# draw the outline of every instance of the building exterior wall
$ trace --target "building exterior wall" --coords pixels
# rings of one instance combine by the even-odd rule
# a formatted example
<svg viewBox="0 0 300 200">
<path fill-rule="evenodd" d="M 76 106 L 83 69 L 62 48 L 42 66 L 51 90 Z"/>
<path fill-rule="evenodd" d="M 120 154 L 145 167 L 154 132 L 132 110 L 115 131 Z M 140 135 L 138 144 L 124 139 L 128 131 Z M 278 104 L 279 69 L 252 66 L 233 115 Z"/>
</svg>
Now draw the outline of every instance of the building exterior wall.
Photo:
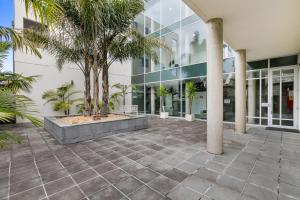
<svg viewBox="0 0 300 200">
<path fill-rule="evenodd" d="M 140 15 L 136 20 L 135 26 L 145 35 L 150 37 L 153 36 L 166 43 L 172 50 L 172 55 L 164 49 L 157 49 L 157 53 L 159 58 L 157 64 L 147 56 L 134 60 L 132 68 L 132 83 L 139 85 L 139 90 L 133 94 L 133 104 L 139 105 L 140 113 L 151 114 L 159 114 L 161 107 L 161 100 L 158 94 L 159 86 L 164 85 L 169 90 L 170 94 L 165 98 L 164 105 L 170 116 L 177 117 L 184 117 L 189 109 L 189 107 L 186 97 L 185 83 L 191 81 L 196 82 L 197 88 L 196 96 L 193 101 L 192 106 L 192 113 L 195 114 L 196 118 L 206 120 L 207 98 L 206 92 L 207 88 L 206 74 L 207 70 L 206 55 L 206 24 L 197 16 L 180 0 L 167 0 L 165 1 L 153 0 L 147 2 L 145 12 Z M 246 81 L 247 89 L 247 124 L 266 126 L 272 125 L 286 127 L 299 128 L 297 108 L 299 107 L 298 88 L 299 84 L 297 55 L 287 56 L 284 55 L 280 58 L 267 58 L 263 60 L 248 62 Z M 226 44 L 224 44 L 224 73 L 223 77 L 224 83 L 224 91 L 223 102 L 224 110 L 223 115 L 224 121 L 231 122 L 235 122 L 235 100 L 235 62 L 233 50 Z M 280 73 L 286 72 L 291 66 L 294 70 L 295 79 L 292 88 L 292 75 L 282 75 L 280 79 L 286 81 L 283 84 L 273 83 L 276 78 L 270 79 L 274 69 L 283 69 Z M 277 105 L 279 97 L 271 89 L 271 84 L 274 84 L 275 92 L 279 92 L 278 88 L 282 86 L 281 108 Z M 276 116 L 276 109 L 281 112 L 281 123 L 278 119 L 280 115 Z"/>
<path fill-rule="evenodd" d="M 22 74 L 26 76 L 38 75 L 39 76 L 37 80 L 33 85 L 31 92 L 26 95 L 32 99 L 35 103 L 40 116 L 48 116 L 61 115 L 61 113 L 53 111 L 50 104 L 43 105 L 45 101 L 41 98 L 43 92 L 51 89 L 55 89 L 61 85 L 72 80 L 74 81 L 75 86 L 76 90 L 80 91 L 83 93 L 76 96 L 83 97 L 84 83 L 84 78 L 81 72 L 78 67 L 74 64 L 70 63 L 64 65 L 63 69 L 60 72 L 57 68 L 56 61 L 55 57 L 51 56 L 45 51 L 41 50 L 42 58 L 40 59 L 32 54 L 19 51 L 14 51 L 14 72 Z M 115 63 L 110 67 L 109 72 L 109 77 L 110 87 L 114 84 L 119 83 L 129 85 L 131 82 L 131 61 L 124 63 Z M 14 20 L 14 24 L 16 29 L 23 29 L 23 19 L 26 18 L 30 19 L 34 19 L 34 18 L 31 12 L 27 18 L 25 11 L 24 2 L 19 0 L 14 0 L 15 6 L 14 11 L 15 15 Z M 127 104 L 131 104 L 131 96 L 130 94 L 126 96 Z M 71 114 L 76 114 L 77 112 L 73 108 Z M 101 94 L 102 83 L 100 81 L 100 92 Z M 115 93 L 114 89 L 111 89 L 110 93 Z M 92 77 L 91 75 L 91 86 L 92 84 Z"/>
</svg>

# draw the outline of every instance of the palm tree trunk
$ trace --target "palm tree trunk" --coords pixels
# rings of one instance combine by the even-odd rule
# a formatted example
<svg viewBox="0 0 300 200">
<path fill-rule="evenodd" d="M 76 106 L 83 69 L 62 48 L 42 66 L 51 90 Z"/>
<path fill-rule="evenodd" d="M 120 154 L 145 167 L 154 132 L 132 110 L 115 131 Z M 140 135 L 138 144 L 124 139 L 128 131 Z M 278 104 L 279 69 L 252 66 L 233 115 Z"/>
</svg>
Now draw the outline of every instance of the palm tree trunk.
<svg viewBox="0 0 300 200">
<path fill-rule="evenodd" d="M 98 115 L 99 113 L 99 106 L 98 108 L 99 100 L 99 79 L 98 75 L 97 70 L 94 70 L 93 73 L 93 82 L 94 80 L 93 87 L 93 101 L 94 105 L 93 110 L 93 115 Z"/>
<path fill-rule="evenodd" d="M 90 89 L 91 91 L 90 80 L 90 72 L 89 61 L 88 56 L 85 56 L 85 64 L 84 81 L 85 81 L 84 88 L 84 115 L 86 116 L 90 116 L 91 114 L 91 96 Z"/>
<path fill-rule="evenodd" d="M 192 97 L 189 101 L 189 114 L 192 115 Z"/>
<path fill-rule="evenodd" d="M 125 94 L 126 95 L 124 92 L 123 97 L 123 110 L 124 116 L 126 114 L 125 111 L 126 98 Z"/>
<path fill-rule="evenodd" d="M 102 95 L 103 106 L 101 110 L 101 115 L 105 117 L 106 116 L 108 115 L 109 103 L 109 88 L 108 71 L 108 67 L 106 63 L 103 67 L 102 72 L 102 81 L 103 97 Z"/>
</svg>

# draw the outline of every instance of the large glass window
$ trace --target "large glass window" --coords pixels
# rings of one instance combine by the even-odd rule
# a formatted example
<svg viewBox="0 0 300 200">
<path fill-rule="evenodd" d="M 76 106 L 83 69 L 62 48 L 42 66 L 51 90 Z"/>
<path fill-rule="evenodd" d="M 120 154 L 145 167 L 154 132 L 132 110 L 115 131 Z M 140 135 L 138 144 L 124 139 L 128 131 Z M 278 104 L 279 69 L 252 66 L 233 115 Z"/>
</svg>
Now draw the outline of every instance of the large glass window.
<svg viewBox="0 0 300 200">
<path fill-rule="evenodd" d="M 136 90 L 133 91 L 132 96 L 132 104 L 134 105 L 138 105 L 138 112 L 140 113 L 144 113 L 144 85 L 136 85 Z"/>
<path fill-rule="evenodd" d="M 235 118 L 235 74 L 233 73 L 229 73 L 231 74 L 224 74 L 223 96 L 224 108 L 223 113 L 224 121 L 234 122 Z"/>
<path fill-rule="evenodd" d="M 184 24 L 182 25 L 181 44 L 181 56 L 180 54 L 181 61 L 181 65 L 184 66 L 199 63 L 206 62 L 207 57 L 206 52 L 206 33 L 205 24 L 201 21 L 197 21 L 197 22 L 190 24 L 186 25 Z"/>
<path fill-rule="evenodd" d="M 247 123 L 252 124 L 263 125 L 267 125 L 268 121 L 268 71 L 267 69 L 263 69 L 261 70 L 252 70 L 247 72 L 247 80 L 246 84 L 247 92 Z"/>
<path fill-rule="evenodd" d="M 166 82 L 162 82 L 161 85 L 163 85 L 167 88 L 168 92 L 168 95 L 165 97 L 164 102 L 165 110 L 170 113 L 168 114 L 171 116 L 180 116 L 181 109 L 180 104 L 180 81 L 170 81 Z"/>
<path fill-rule="evenodd" d="M 162 28 L 163 28 L 175 23 L 176 22 L 180 21 L 180 14 L 181 4 L 181 0 L 162 0 L 161 3 L 161 10 L 163 13 L 161 16 L 161 20 Z"/>
<path fill-rule="evenodd" d="M 178 67 L 180 66 L 180 59 L 179 55 L 180 51 L 180 39 L 179 41 L 180 35 L 180 30 L 178 29 L 176 30 L 175 30 L 166 34 L 167 35 L 162 36 L 162 41 L 171 49 L 162 49 L 161 52 L 161 65 L 162 69 Z"/>
<path fill-rule="evenodd" d="M 159 83 L 154 83 L 156 84 L 147 84 L 146 87 L 146 113 L 149 114 L 159 114 L 160 110 L 160 99 L 158 95 L 159 85 Z"/>
<path fill-rule="evenodd" d="M 160 4 L 160 0 L 153 0 L 151 1 L 145 2 L 145 13 L 144 11 L 145 19 L 145 34 L 147 35 L 153 33 L 161 28 L 160 23 L 161 14 Z"/>
<path fill-rule="evenodd" d="M 182 109 L 183 115 L 184 117 L 186 113 L 190 113 L 190 109 L 189 100 L 186 95 L 186 83 L 192 81 L 194 81 L 196 85 L 196 94 L 192 101 L 191 109 L 192 113 L 193 114 L 194 114 L 196 118 L 201 119 L 207 119 L 207 92 L 206 81 L 206 77 L 202 77 L 200 78 L 184 80 L 182 83 Z"/>
</svg>

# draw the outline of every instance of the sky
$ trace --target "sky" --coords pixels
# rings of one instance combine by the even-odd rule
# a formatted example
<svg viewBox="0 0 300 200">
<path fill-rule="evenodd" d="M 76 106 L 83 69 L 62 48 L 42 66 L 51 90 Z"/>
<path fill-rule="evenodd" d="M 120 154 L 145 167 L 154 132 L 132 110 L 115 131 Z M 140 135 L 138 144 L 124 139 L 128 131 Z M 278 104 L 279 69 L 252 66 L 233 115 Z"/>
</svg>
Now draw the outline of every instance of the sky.
<svg viewBox="0 0 300 200">
<path fill-rule="evenodd" d="M 0 0 L 0 25 L 3 26 L 7 27 L 11 27 L 13 19 L 14 13 L 14 0 Z M 5 62 L 4 65 L 4 71 L 12 71 L 13 69 L 13 62 L 12 51 L 10 51 L 9 56 Z"/>
</svg>

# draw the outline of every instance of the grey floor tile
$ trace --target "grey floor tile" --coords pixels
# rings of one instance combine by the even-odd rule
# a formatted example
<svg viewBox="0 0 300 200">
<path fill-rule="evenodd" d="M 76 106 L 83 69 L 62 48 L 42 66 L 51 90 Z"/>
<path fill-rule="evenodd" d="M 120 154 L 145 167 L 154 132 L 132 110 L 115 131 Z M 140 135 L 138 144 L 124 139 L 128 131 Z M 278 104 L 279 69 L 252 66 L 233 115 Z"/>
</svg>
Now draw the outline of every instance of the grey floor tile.
<svg viewBox="0 0 300 200">
<path fill-rule="evenodd" d="M 50 199 L 48 200 L 68 200 L 70 199 L 75 200 L 80 200 L 84 198 L 84 196 L 81 192 L 77 187 L 73 187 L 68 189 L 67 189 L 58 193 L 56 193 L 48 198 Z"/>
<path fill-rule="evenodd" d="M 159 174 L 147 168 L 143 168 L 136 170 L 137 171 L 131 173 L 132 175 L 143 182 L 147 183 L 154 179 L 155 178 L 159 176 Z"/>
<path fill-rule="evenodd" d="M 267 190 L 265 189 L 251 184 L 247 184 L 245 188 L 244 195 L 247 196 L 257 199 L 261 199 L 276 200 L 277 198 L 277 193 L 271 192 L 273 191 Z"/>
<path fill-rule="evenodd" d="M 94 194 L 90 196 L 89 197 L 90 200 L 119 200 L 124 197 L 120 192 L 113 187 L 111 186 L 110 186 L 106 188 L 102 190 L 101 190 Z"/>
<path fill-rule="evenodd" d="M 174 168 L 170 170 L 169 170 L 165 173 L 163 175 L 176 181 L 181 182 L 188 176 L 188 174 L 180 170 Z"/>
<path fill-rule="evenodd" d="M 88 170 L 81 171 L 77 173 L 72 175 L 73 178 L 78 184 L 85 181 L 95 177 L 97 176 L 97 174 L 94 170 L 90 169 L 86 169 Z"/>
<path fill-rule="evenodd" d="M 243 188 L 245 184 L 245 181 L 242 181 L 232 177 L 226 175 L 222 175 L 218 177 L 216 181 L 217 184 L 224 187 L 228 187 L 230 189 L 238 192 L 242 192 Z"/>
<path fill-rule="evenodd" d="M 45 188 L 48 195 L 49 195 L 53 194 L 70 187 L 74 185 L 75 184 L 71 178 L 70 177 L 66 177 L 61 179 L 45 184 Z"/>
<path fill-rule="evenodd" d="M 155 190 L 160 192 L 161 194 L 165 195 L 172 189 L 180 183 L 164 176 L 160 176 L 154 179 L 149 183 L 147 185 L 151 188 Z"/>
<path fill-rule="evenodd" d="M 206 195 L 215 200 L 238 200 L 240 196 L 240 193 L 236 191 L 232 190 L 228 188 L 216 185 L 215 185 L 211 187 L 206 194 Z"/>
<path fill-rule="evenodd" d="M 117 188 L 125 194 L 126 194 L 126 195 L 135 191 L 141 187 L 145 185 L 144 184 L 136 179 L 137 178 L 131 177 L 127 177 L 129 178 L 122 179 L 114 185 L 117 187 Z"/>
<path fill-rule="evenodd" d="M 114 184 L 115 183 L 119 182 L 122 179 L 127 178 L 131 175 L 128 175 L 127 173 L 120 169 L 115 169 L 117 170 L 110 171 L 104 174 L 103 173 L 104 178 L 108 180 L 110 182 Z"/>
<path fill-rule="evenodd" d="M 30 190 L 24 191 L 26 192 L 19 193 L 15 195 L 10 196 L 10 200 L 27 200 L 44 199 L 42 198 L 46 197 L 45 193 L 43 189 L 43 187 L 38 187 L 34 188 Z"/>
<path fill-rule="evenodd" d="M 156 192 L 150 189 L 149 187 L 145 186 L 141 188 L 132 194 L 128 197 L 132 200 L 159 200 L 163 198 L 163 196 Z"/>
<path fill-rule="evenodd" d="M 101 177 L 98 177 L 94 178 L 85 182 L 81 183 L 79 186 L 86 195 L 87 196 L 91 195 L 95 193 L 100 190 L 109 186 L 109 183 L 102 178 Z"/>
<path fill-rule="evenodd" d="M 185 187 L 181 185 L 178 186 L 171 190 L 167 196 L 169 199 L 174 200 L 197 200 L 201 199 L 202 195 L 200 193 L 196 193 L 196 192 Z"/>
<path fill-rule="evenodd" d="M 10 186 L 10 195 L 16 194 L 17 193 L 22 192 L 41 185 L 42 184 L 42 180 L 41 182 L 40 177 L 38 177 L 31 179 L 26 179 L 28 180 L 18 182 L 11 185 Z"/>
<path fill-rule="evenodd" d="M 64 169 L 59 170 L 55 172 L 51 172 L 47 174 L 42 175 L 42 177 L 43 183 L 47 183 L 51 181 L 54 181 L 63 177 L 65 177 L 69 175 L 68 171 L 66 171 L 68 170 L 64 168 Z"/>
</svg>

